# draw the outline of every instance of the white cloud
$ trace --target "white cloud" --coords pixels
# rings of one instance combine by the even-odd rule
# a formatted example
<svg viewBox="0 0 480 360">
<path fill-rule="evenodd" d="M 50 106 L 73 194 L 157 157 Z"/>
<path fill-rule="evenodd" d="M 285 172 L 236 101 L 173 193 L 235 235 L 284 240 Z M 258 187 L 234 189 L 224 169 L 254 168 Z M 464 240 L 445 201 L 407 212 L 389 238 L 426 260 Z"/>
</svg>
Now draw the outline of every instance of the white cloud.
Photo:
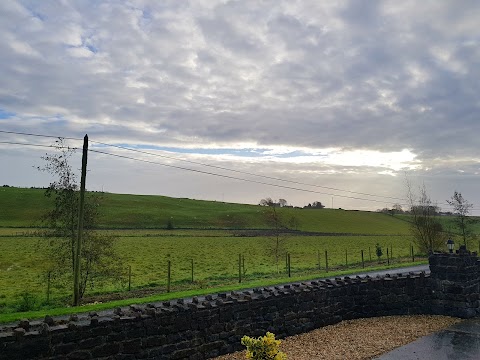
<svg viewBox="0 0 480 360">
<path fill-rule="evenodd" d="M 86 133 L 98 141 L 133 144 L 148 144 L 189 149 L 201 148 L 258 149 L 268 155 L 268 166 L 286 167 L 281 172 L 298 170 L 302 174 L 332 173 L 394 174 L 406 168 L 416 172 L 428 168 L 442 173 L 455 168 L 455 159 L 460 159 L 465 177 L 478 173 L 479 94 L 480 62 L 478 27 L 480 5 L 472 2 L 426 1 L 351 1 L 337 2 L 303 1 L 150 1 L 142 1 L 0 2 L 0 110 L 17 114 L 14 120 L 0 120 L 0 126 L 13 130 L 79 136 Z M 265 166 L 263 160 L 229 156 L 217 160 L 235 165 L 243 161 L 246 167 Z M 454 152 L 453 160 L 445 161 Z"/>
</svg>

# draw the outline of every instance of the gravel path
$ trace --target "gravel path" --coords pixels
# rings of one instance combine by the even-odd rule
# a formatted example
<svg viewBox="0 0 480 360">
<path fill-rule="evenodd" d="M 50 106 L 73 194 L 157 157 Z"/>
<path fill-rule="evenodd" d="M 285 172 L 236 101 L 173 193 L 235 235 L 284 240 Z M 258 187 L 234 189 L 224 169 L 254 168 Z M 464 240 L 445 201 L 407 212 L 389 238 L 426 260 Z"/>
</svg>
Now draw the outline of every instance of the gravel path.
<svg viewBox="0 0 480 360">
<path fill-rule="evenodd" d="M 372 359 L 395 348 L 411 342 L 418 338 L 447 327 L 462 320 L 461 319 L 443 316 L 413 315 L 415 316 L 393 316 L 351 320 L 328 326 L 303 334 L 292 336 L 283 340 L 280 346 L 281 350 L 287 354 L 289 360 L 336 359 L 349 360 Z M 244 360 L 246 355 L 243 351 L 215 358 L 215 360 Z"/>
</svg>

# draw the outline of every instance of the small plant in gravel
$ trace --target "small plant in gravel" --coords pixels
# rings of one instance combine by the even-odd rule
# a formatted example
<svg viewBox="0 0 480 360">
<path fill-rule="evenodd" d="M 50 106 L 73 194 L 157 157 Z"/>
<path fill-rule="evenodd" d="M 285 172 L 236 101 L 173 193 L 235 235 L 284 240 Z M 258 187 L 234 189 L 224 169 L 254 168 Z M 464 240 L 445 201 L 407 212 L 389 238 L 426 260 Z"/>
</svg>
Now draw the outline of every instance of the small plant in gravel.
<svg viewBox="0 0 480 360">
<path fill-rule="evenodd" d="M 273 333 L 267 332 L 265 336 L 261 336 L 257 338 L 252 338 L 248 336 L 244 336 L 241 340 L 242 345 L 246 346 L 247 349 L 246 356 L 247 359 L 256 360 L 286 360 L 287 358 L 286 354 L 280 351 L 279 348 L 281 341 L 279 340 L 275 340 L 275 336 Z"/>
</svg>

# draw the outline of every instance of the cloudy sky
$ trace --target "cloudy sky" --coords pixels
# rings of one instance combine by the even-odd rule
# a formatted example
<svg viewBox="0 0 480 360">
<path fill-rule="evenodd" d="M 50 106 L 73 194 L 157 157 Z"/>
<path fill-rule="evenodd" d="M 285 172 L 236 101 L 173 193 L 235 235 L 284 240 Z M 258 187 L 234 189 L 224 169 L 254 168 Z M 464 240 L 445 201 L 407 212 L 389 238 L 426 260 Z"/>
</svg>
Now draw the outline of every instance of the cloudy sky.
<svg viewBox="0 0 480 360">
<path fill-rule="evenodd" d="M 21 186 L 47 186 L 51 178 L 32 167 L 41 164 L 40 156 L 50 149 L 19 144 L 49 145 L 55 138 L 22 135 L 17 133 L 67 137 L 69 146 L 80 147 L 82 136 L 89 134 L 91 151 L 87 186 L 90 190 L 161 195 L 234 202 L 257 203 L 262 197 L 282 198 L 299 207 L 315 200 L 336 208 L 373 210 L 405 201 L 405 173 L 415 186 L 425 183 L 433 199 L 446 211 L 445 202 L 457 189 L 479 210 L 480 135 L 480 3 L 476 1 L 373 1 L 261 0 L 124 1 L 0 1 L 0 183 Z M 75 168 L 80 167 L 80 154 L 73 158 Z"/>
</svg>

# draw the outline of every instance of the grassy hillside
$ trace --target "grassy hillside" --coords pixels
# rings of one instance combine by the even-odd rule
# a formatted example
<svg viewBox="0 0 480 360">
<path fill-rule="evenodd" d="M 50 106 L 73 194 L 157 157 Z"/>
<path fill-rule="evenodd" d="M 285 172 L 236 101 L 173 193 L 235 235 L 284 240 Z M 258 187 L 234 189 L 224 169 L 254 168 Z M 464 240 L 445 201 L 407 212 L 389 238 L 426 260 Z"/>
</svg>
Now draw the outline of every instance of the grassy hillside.
<svg viewBox="0 0 480 360">
<path fill-rule="evenodd" d="M 113 229 L 138 228 L 165 228 L 170 220 L 175 228 L 184 228 L 207 229 L 213 228 L 234 229 L 256 229 L 269 228 L 266 219 L 266 213 L 270 209 L 260 206 L 196 200 L 147 195 L 101 194 L 96 193 L 101 197 L 101 215 L 98 227 Z M 395 235 L 408 233 L 408 224 L 394 217 L 379 213 L 325 209 L 320 210 L 284 208 L 279 210 L 287 220 L 295 217 L 298 230 L 307 231 L 341 233 L 372 234 L 391 234 Z M 0 188 L 0 227 L 25 227 L 38 226 L 40 217 L 51 207 L 51 199 L 46 198 L 42 189 L 9 188 Z"/>
<path fill-rule="evenodd" d="M 0 187 L 0 226 L 5 227 L 26 227 L 37 226 L 41 217 L 53 204 L 52 200 L 45 197 L 44 194 L 45 191 L 41 189 L 31 189 L 7 187 Z"/>
</svg>

